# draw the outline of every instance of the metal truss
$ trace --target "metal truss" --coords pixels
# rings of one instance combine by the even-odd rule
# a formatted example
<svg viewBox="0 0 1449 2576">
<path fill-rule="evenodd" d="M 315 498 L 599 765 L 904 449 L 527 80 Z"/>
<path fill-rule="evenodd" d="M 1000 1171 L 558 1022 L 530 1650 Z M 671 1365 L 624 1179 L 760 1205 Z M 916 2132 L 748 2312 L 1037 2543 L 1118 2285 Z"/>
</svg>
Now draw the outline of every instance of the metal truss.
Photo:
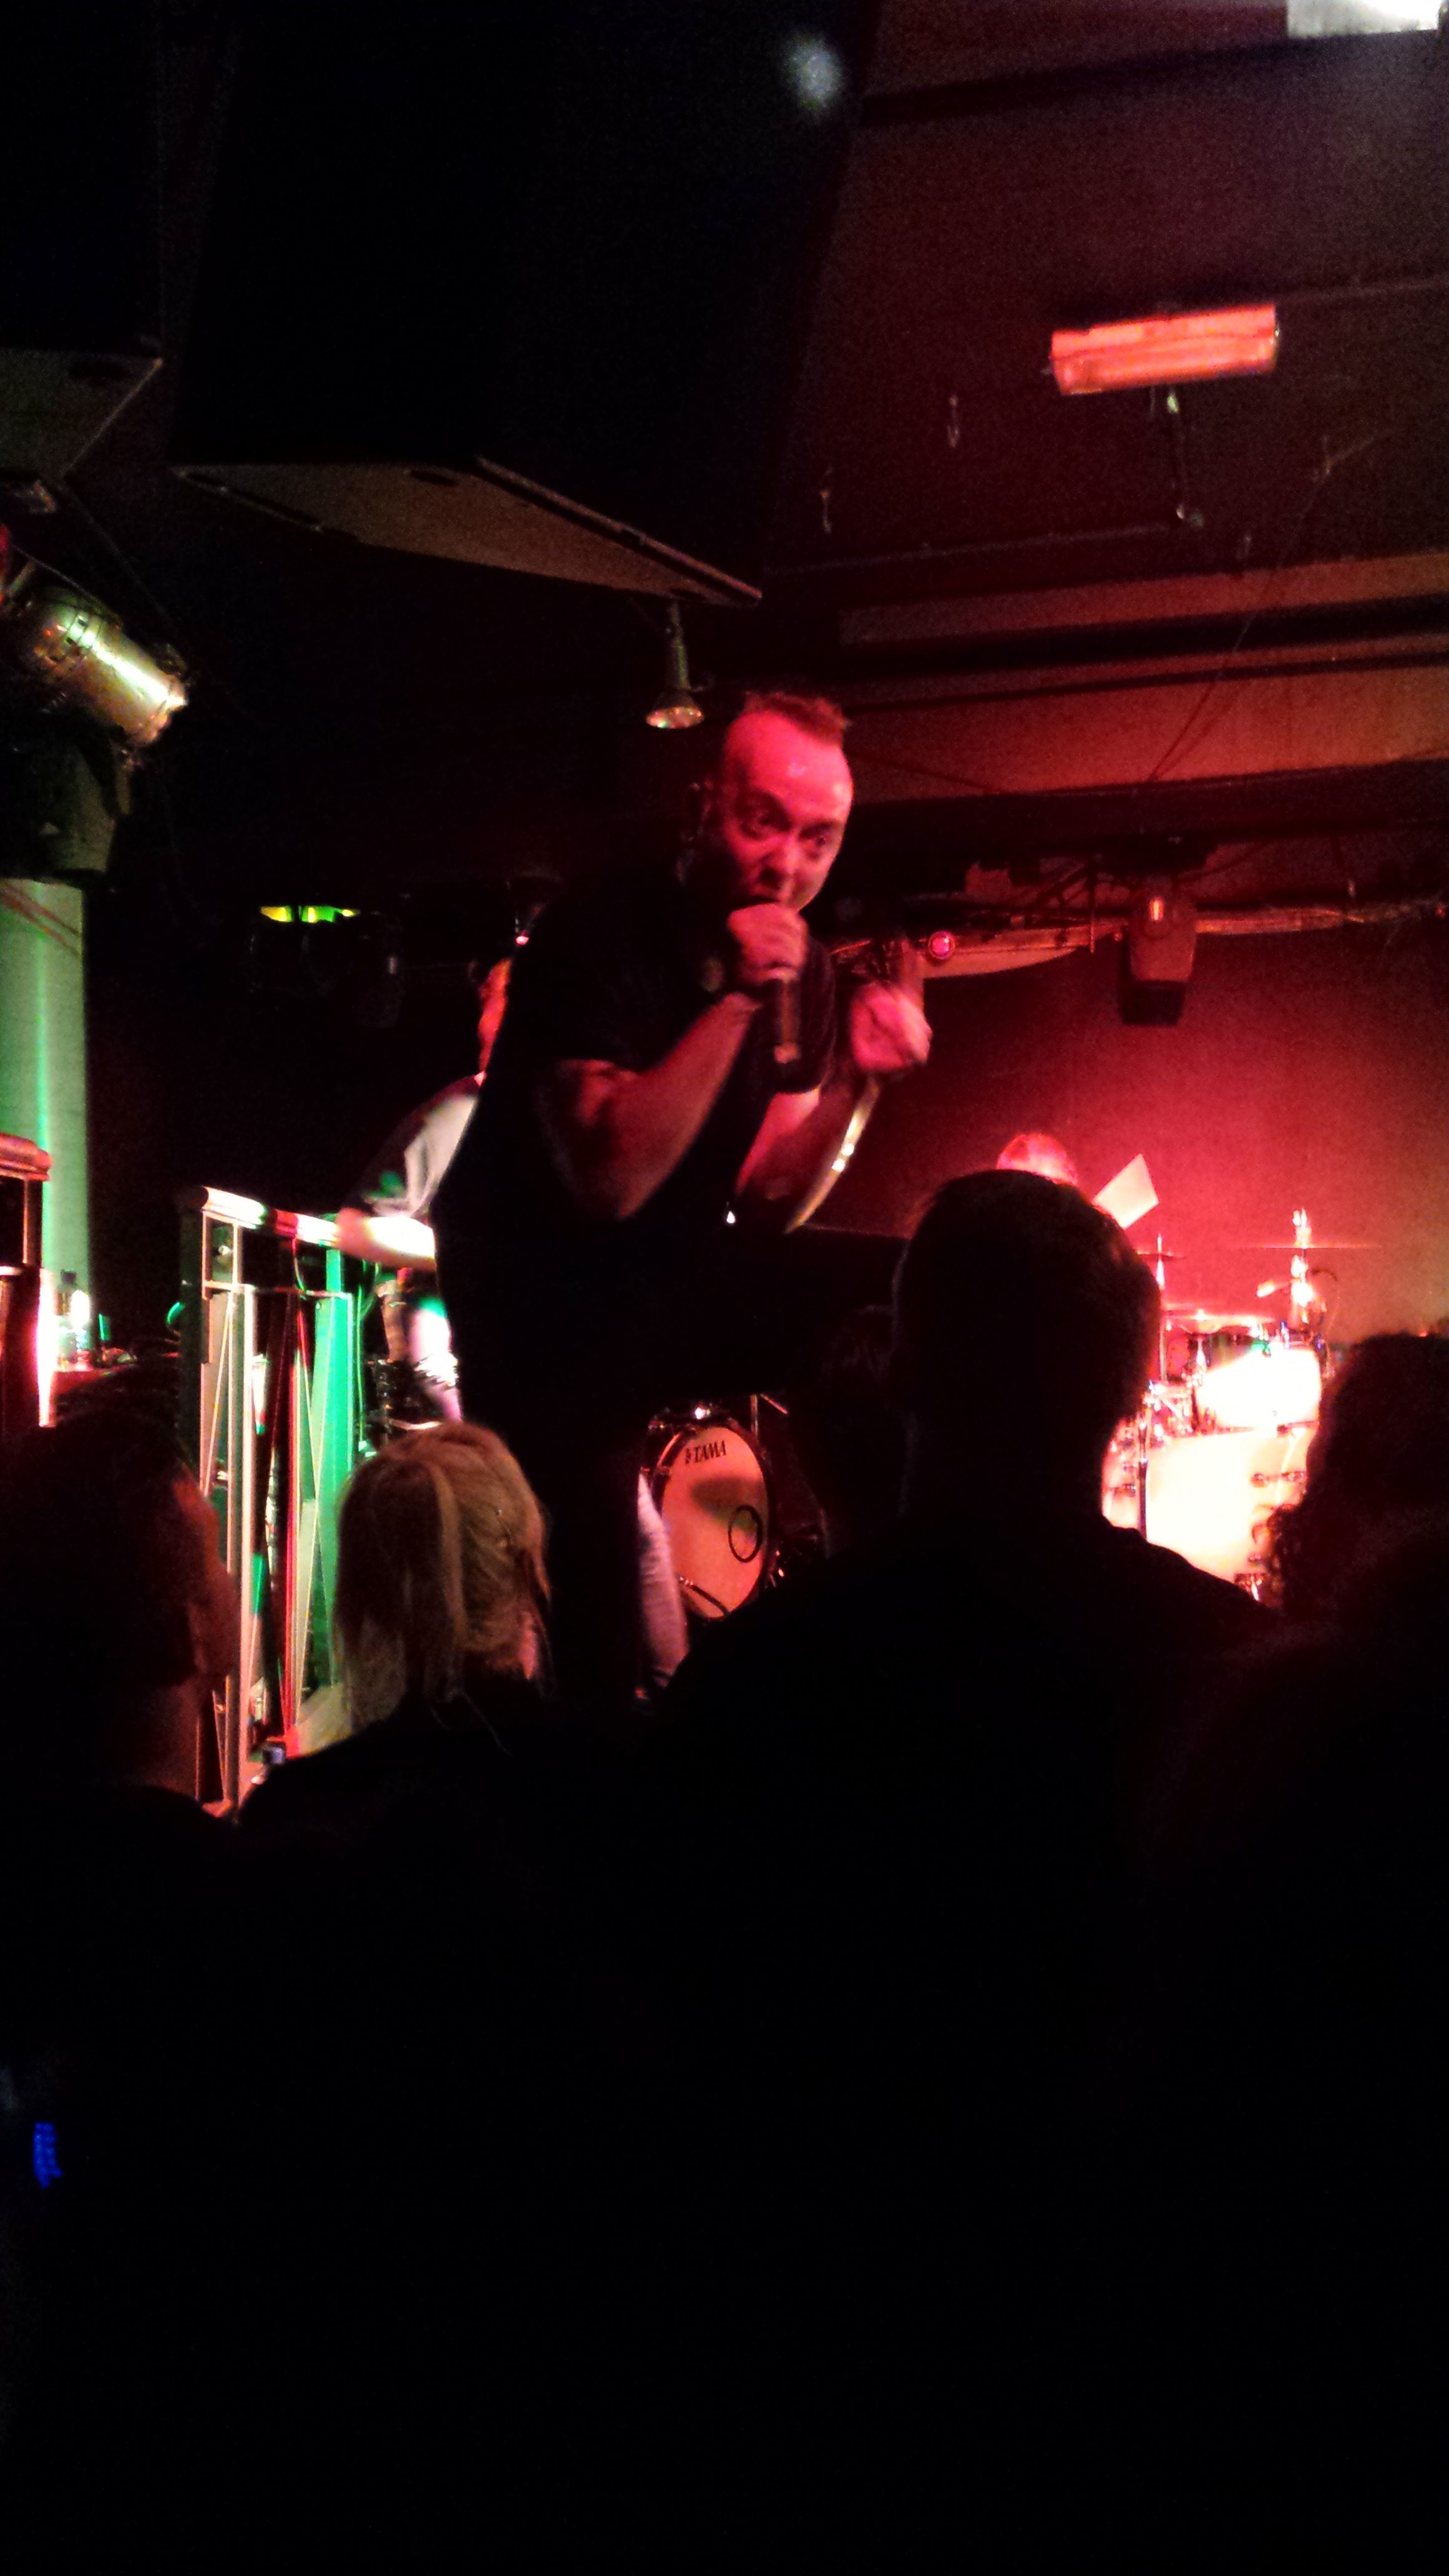
<svg viewBox="0 0 1449 2576">
<path fill-rule="evenodd" d="M 182 1429 L 201 1487 L 221 1521 L 224 1557 L 239 1589 L 240 1634 L 237 1662 L 218 1701 L 219 1784 L 226 1807 L 237 1807 L 258 1775 L 265 1743 L 292 1739 L 303 1697 L 332 1680 L 332 1618 L 335 1592 L 337 1507 L 343 1485 L 362 1453 L 359 1388 L 362 1299 L 359 1265 L 343 1260 L 331 1220 L 273 1210 L 223 1191 L 200 1189 L 182 1194 Z"/>
<path fill-rule="evenodd" d="M 38 1330 L 42 1311 L 42 1194 L 50 1169 L 50 1155 L 27 1140 L 0 1134 L 0 1442 L 35 1427 L 42 1418 L 49 1388 L 42 1383 Z"/>
</svg>

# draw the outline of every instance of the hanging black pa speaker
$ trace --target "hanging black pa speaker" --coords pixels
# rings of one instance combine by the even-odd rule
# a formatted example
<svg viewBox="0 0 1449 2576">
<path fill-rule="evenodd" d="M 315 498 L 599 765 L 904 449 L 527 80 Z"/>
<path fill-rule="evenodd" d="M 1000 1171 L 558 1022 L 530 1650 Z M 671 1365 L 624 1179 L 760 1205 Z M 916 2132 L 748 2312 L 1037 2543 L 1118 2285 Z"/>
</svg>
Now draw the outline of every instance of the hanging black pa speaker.
<svg viewBox="0 0 1449 2576">
<path fill-rule="evenodd" d="M 0 481 L 27 499 L 26 485 L 60 482 L 160 363 L 155 11 L 138 0 L 118 0 L 107 10 L 69 0 L 47 0 L 46 7 L 12 12 L 4 43 L 5 136 L 0 175 Z"/>
<path fill-rule="evenodd" d="M 614 586 L 739 599 L 753 596 L 811 298 L 875 13 L 866 0 L 814 0 L 806 21 L 791 0 L 679 7 L 678 0 L 492 0 L 486 9 L 381 0 L 366 11 L 296 6 L 251 12 L 185 363 L 174 458 L 190 478 L 310 525 L 380 544 Z"/>
</svg>

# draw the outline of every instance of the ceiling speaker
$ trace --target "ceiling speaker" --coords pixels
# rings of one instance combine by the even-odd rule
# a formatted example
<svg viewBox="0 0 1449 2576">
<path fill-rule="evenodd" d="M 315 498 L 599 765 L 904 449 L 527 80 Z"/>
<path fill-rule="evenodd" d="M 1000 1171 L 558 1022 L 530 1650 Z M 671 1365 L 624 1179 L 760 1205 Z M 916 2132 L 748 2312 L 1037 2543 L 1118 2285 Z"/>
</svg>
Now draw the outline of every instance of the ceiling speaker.
<svg viewBox="0 0 1449 2576">
<path fill-rule="evenodd" d="M 495 0 L 485 9 L 381 3 L 364 12 L 261 7 L 250 12 L 184 367 L 173 459 L 189 477 L 300 523 L 378 544 L 604 585 L 740 600 L 755 596 L 794 384 L 874 14 L 861 0 L 816 0 L 807 37 L 791 0 L 758 0 L 748 9 L 678 6 L 678 1 Z"/>
</svg>

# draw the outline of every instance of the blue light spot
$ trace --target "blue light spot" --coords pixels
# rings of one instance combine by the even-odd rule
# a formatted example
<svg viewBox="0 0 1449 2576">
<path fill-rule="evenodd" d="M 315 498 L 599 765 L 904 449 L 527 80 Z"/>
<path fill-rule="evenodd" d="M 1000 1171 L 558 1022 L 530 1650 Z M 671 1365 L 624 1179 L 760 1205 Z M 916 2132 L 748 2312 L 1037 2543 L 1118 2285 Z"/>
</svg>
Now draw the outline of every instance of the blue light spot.
<svg viewBox="0 0 1449 2576">
<path fill-rule="evenodd" d="M 32 2165 L 36 2181 L 42 2190 L 63 2178 L 57 2152 L 55 2127 L 51 2122 L 38 2120 L 33 2124 L 32 2145 Z"/>
</svg>

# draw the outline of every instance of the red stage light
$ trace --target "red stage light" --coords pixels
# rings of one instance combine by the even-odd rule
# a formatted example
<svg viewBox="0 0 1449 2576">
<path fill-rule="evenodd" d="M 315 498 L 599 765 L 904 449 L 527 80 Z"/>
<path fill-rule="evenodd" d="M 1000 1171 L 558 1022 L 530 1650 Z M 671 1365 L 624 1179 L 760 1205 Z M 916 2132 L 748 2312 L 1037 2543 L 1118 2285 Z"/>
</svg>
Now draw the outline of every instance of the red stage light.
<svg viewBox="0 0 1449 2576">
<path fill-rule="evenodd" d="M 947 929 L 930 934 L 925 942 L 927 956 L 936 964 L 948 963 L 956 954 L 956 936 Z"/>
<path fill-rule="evenodd" d="M 1160 316 L 1103 325 L 1084 331 L 1059 331 L 1052 333 L 1051 361 L 1058 388 L 1066 395 L 1231 375 L 1271 372 L 1276 362 L 1279 335 L 1276 308 L 1268 304 L 1210 312 Z"/>
</svg>

